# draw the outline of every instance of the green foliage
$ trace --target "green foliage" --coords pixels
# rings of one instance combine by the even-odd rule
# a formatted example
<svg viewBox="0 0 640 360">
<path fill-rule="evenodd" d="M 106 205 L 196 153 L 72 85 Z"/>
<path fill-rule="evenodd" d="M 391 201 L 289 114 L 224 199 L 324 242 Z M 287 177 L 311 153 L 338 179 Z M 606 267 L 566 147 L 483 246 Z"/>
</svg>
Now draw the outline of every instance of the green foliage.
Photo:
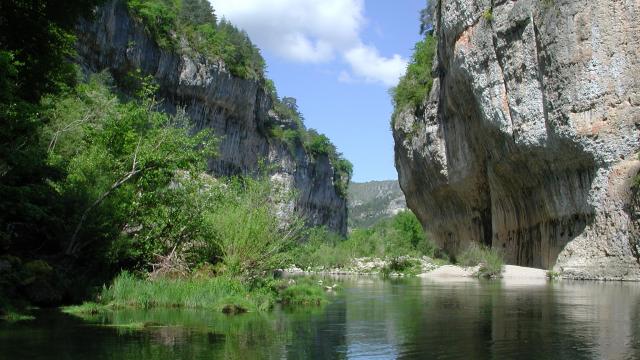
<svg viewBox="0 0 640 360">
<path fill-rule="evenodd" d="M 160 279 L 152 281 L 136 277 L 124 271 L 116 278 L 110 286 L 103 289 L 100 295 L 101 304 L 114 308 L 125 307 L 146 308 L 161 307 L 180 308 L 209 308 L 221 313 L 232 306 L 250 311 L 264 311 L 270 309 L 275 301 L 275 295 L 267 289 L 260 289 L 252 290 L 237 279 L 225 276 L 209 278 L 169 279 Z"/>
<path fill-rule="evenodd" d="M 316 158 L 323 156 L 327 156 L 334 169 L 334 176 L 333 180 L 335 189 L 339 196 L 346 198 L 348 194 L 348 187 L 353 171 L 353 167 L 351 163 L 344 158 L 342 154 L 338 152 L 335 146 L 326 135 L 318 133 L 315 129 L 307 129 L 304 125 L 304 119 L 298 108 L 295 98 L 285 97 L 280 101 L 275 94 L 273 109 L 280 119 L 292 122 L 289 127 L 274 125 L 270 128 L 270 132 L 271 136 L 285 142 L 293 155 L 295 148 L 302 146 L 310 155 Z"/>
<path fill-rule="evenodd" d="M 66 175 L 62 180 L 52 182 L 62 198 L 68 220 L 61 236 L 70 240 L 63 245 L 67 254 L 77 256 L 89 249 L 94 253 L 110 253 L 109 249 L 122 232 L 126 233 L 132 223 L 144 222 L 146 214 L 170 206 L 170 200 L 176 200 L 166 193 L 178 170 L 191 174 L 198 174 L 205 170 L 206 159 L 214 154 L 215 139 L 206 131 L 190 136 L 180 116 L 172 118 L 155 110 L 154 98 L 146 97 L 138 101 L 122 102 L 108 88 L 104 76 L 97 76 L 67 94 L 45 99 L 50 105 L 46 114 L 51 120 L 42 133 L 48 141 L 49 164 L 63 170 Z M 148 97 L 155 87 L 143 81 L 139 94 Z"/>
<path fill-rule="evenodd" d="M 245 32 L 238 29 L 225 19 L 217 21 L 214 11 L 207 0 L 128 0 L 127 4 L 131 12 L 143 22 L 148 32 L 161 47 L 176 51 L 181 38 L 187 40 L 194 51 L 201 55 L 214 59 L 222 59 L 232 74 L 245 79 L 264 79 L 265 63 L 258 48 L 254 46 Z"/>
<path fill-rule="evenodd" d="M 172 48 L 175 44 L 176 40 L 172 34 L 176 29 L 176 23 L 178 19 L 178 1 L 168 0 L 148 1 L 150 0 L 128 0 L 127 4 L 130 10 L 137 16 L 142 19 L 148 32 L 151 34 L 161 47 L 168 48 Z"/>
<path fill-rule="evenodd" d="M 286 251 L 301 239 L 304 222 L 296 216 L 278 208 L 284 197 L 291 196 L 282 190 L 273 188 L 268 181 L 258 181 L 247 179 L 242 181 L 228 184 L 224 201 L 220 201 L 212 208 L 207 211 L 204 217 L 204 226 L 212 231 L 212 235 L 207 241 L 220 255 L 226 267 L 227 273 L 233 276 L 252 281 L 263 277 L 276 269 L 284 267 L 287 262 Z M 281 211 L 281 219 L 274 215 Z"/>
<path fill-rule="evenodd" d="M 328 137 L 326 135 L 313 132 L 310 132 L 309 141 L 307 144 L 307 148 L 310 153 L 316 156 L 323 155 L 327 155 L 331 153 L 331 152 L 335 152 L 335 148 Z"/>
<path fill-rule="evenodd" d="M 346 240 L 341 238 L 322 228 L 311 230 L 305 243 L 293 252 L 292 260 L 296 266 L 303 268 L 341 268 L 348 267 L 354 258 L 367 257 L 373 257 L 382 259 L 395 260 L 400 263 L 405 261 L 400 259 L 407 256 L 435 256 L 436 247 L 426 236 L 419 222 L 413 213 L 406 211 L 398 214 L 392 218 L 381 221 L 373 227 L 364 229 L 354 229 Z"/>
<path fill-rule="evenodd" d="M 437 40 L 432 34 L 428 34 L 424 39 L 416 43 L 412 57 L 405 74 L 400 80 L 397 86 L 390 90 L 394 107 L 394 114 L 392 120 L 401 111 L 408 109 L 412 109 L 417 110 L 421 108 L 423 103 L 431 90 L 433 82 L 433 78 L 431 73 L 433 60 L 436 49 Z"/>
<path fill-rule="evenodd" d="M 483 19 L 488 23 L 490 23 L 494 20 L 493 19 L 492 9 L 488 8 L 489 9 L 485 9 L 482 14 Z"/>
<path fill-rule="evenodd" d="M 327 302 L 327 297 L 325 291 L 317 284 L 311 283 L 310 281 L 306 281 L 299 279 L 293 284 L 288 286 L 281 291 L 279 296 L 279 300 L 282 304 L 289 305 L 320 305 Z"/>
<path fill-rule="evenodd" d="M 381 270 L 382 275 L 386 277 L 395 274 L 412 275 L 416 275 L 420 273 L 421 269 L 419 263 L 413 259 L 405 256 L 406 257 L 395 257 L 390 260 L 388 264 L 384 266 Z"/>
<path fill-rule="evenodd" d="M 480 267 L 478 275 L 482 277 L 496 277 L 500 276 L 504 262 L 502 253 L 498 250 L 474 243 L 471 243 L 468 248 L 456 257 L 458 264 L 465 266 L 473 266 L 480 265 Z"/>
</svg>

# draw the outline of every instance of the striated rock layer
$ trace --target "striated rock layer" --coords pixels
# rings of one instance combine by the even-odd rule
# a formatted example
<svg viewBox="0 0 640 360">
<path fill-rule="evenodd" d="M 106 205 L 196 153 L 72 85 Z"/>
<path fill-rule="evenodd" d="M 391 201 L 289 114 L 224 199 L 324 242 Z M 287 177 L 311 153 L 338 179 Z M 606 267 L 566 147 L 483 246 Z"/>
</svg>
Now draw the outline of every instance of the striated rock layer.
<svg viewBox="0 0 640 360">
<path fill-rule="evenodd" d="M 520 0 L 516 1 L 464 0 L 440 0 L 436 10 L 437 57 L 434 61 L 434 85 L 422 109 L 406 109 L 393 119 L 397 170 L 408 204 L 437 242 L 452 254 L 459 252 L 470 242 L 480 242 L 503 250 L 508 263 L 561 271 L 564 276 L 576 278 L 640 280 L 638 218 L 630 205 L 632 180 L 639 170 L 640 126 L 640 3 L 635 0 Z"/>
<path fill-rule="evenodd" d="M 171 113 L 182 108 L 193 122 L 195 129 L 212 128 L 215 134 L 220 137 L 219 155 L 210 161 L 210 171 L 216 175 L 253 175 L 267 168 L 273 180 L 296 193 L 296 198 L 288 207 L 306 218 L 308 225 L 324 225 L 340 234 L 347 234 L 347 202 L 345 197 L 337 192 L 335 183 L 350 181 L 337 174 L 327 156 L 312 157 L 302 146 L 288 146 L 282 141 L 270 136 L 269 128 L 273 126 L 292 127 L 296 125 L 286 119 L 279 119 L 272 110 L 272 102 L 260 81 L 242 79 L 232 76 L 221 61 L 213 62 L 185 48 L 179 53 L 162 49 L 145 31 L 142 24 L 130 16 L 123 2 L 115 0 L 98 9 L 94 22 L 82 21 L 78 27 L 78 49 L 79 62 L 86 71 L 93 72 L 107 70 L 117 79 L 122 79 L 133 70 L 141 69 L 143 73 L 153 75 L 159 85 L 164 108 Z"/>
</svg>

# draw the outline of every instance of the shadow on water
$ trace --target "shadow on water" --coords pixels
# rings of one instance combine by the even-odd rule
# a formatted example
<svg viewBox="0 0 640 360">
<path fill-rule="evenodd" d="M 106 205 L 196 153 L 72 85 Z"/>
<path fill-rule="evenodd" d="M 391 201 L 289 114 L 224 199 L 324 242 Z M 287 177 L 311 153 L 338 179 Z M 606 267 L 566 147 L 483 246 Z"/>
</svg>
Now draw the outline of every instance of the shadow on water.
<svg viewBox="0 0 640 360">
<path fill-rule="evenodd" d="M 470 280 L 441 282 L 417 279 L 383 281 L 372 277 L 356 278 L 340 278 L 345 289 L 325 307 L 297 309 L 278 309 L 268 314 L 249 314 L 227 317 L 210 311 L 166 309 L 120 311 L 84 320 L 55 312 L 39 312 L 36 321 L 0 325 L 0 357 L 39 359 L 180 359 L 342 359 L 346 358 L 411 359 L 426 358 L 449 359 L 631 359 L 640 358 L 640 284 L 579 282 L 556 282 L 522 283 Z"/>
</svg>

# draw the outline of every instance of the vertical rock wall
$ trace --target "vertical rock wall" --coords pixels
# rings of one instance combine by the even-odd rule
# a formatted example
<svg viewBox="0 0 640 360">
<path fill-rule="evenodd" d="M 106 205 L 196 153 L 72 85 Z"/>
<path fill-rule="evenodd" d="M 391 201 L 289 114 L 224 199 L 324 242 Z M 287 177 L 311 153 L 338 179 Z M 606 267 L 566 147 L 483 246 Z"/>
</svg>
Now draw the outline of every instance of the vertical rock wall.
<svg viewBox="0 0 640 360">
<path fill-rule="evenodd" d="M 438 39 L 437 55 L 433 65 L 434 86 L 422 109 L 405 109 L 394 120 L 396 165 L 407 202 L 439 244 L 454 254 L 465 248 L 469 242 L 478 242 L 502 249 L 508 263 L 560 270 L 565 276 L 577 278 L 640 279 L 640 263 L 637 218 L 629 214 L 632 179 L 638 172 L 640 141 L 640 2 L 633 0 L 592 1 L 582 0 L 440 0 L 437 7 L 435 33 Z"/>
<path fill-rule="evenodd" d="M 130 72 L 140 68 L 144 74 L 152 74 L 159 85 L 164 108 L 171 113 L 182 107 L 193 122 L 195 129 L 212 128 L 215 134 L 220 137 L 219 155 L 210 161 L 210 171 L 216 175 L 250 175 L 258 173 L 261 168 L 269 168 L 273 179 L 296 193 L 297 197 L 289 206 L 306 218 L 309 225 L 325 225 L 338 233 L 345 234 L 347 227 L 347 215 L 346 198 L 337 193 L 334 183 L 338 181 L 349 182 L 335 173 L 333 166 L 327 156 L 312 157 L 302 146 L 293 148 L 271 136 L 268 129 L 272 126 L 295 126 L 285 119 L 279 119 L 272 110 L 272 101 L 259 81 L 242 79 L 232 76 L 221 61 L 212 61 L 188 49 L 186 44 L 182 44 L 184 51 L 175 52 L 161 49 L 145 31 L 142 24 L 130 16 L 123 1 L 113 0 L 98 9 L 96 18 L 93 22 L 82 21 L 78 27 L 78 61 L 87 72 L 97 72 L 107 70 L 117 79 L 125 76 Z"/>
</svg>

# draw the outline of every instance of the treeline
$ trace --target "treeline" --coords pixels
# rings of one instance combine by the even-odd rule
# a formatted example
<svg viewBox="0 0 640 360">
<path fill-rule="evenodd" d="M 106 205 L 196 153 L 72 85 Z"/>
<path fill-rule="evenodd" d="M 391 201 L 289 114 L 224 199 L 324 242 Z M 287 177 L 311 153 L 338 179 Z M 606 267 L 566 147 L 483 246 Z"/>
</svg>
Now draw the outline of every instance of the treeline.
<svg viewBox="0 0 640 360">
<path fill-rule="evenodd" d="M 223 18 L 219 22 L 211 5 L 208 0 L 126 0 L 130 11 L 144 23 L 146 29 L 161 47 L 175 51 L 182 51 L 180 44 L 181 37 L 186 39 L 195 52 L 213 59 L 222 59 L 232 74 L 245 79 L 264 79 L 266 65 L 260 51 L 251 41 L 246 32 L 240 30 Z"/>
</svg>

